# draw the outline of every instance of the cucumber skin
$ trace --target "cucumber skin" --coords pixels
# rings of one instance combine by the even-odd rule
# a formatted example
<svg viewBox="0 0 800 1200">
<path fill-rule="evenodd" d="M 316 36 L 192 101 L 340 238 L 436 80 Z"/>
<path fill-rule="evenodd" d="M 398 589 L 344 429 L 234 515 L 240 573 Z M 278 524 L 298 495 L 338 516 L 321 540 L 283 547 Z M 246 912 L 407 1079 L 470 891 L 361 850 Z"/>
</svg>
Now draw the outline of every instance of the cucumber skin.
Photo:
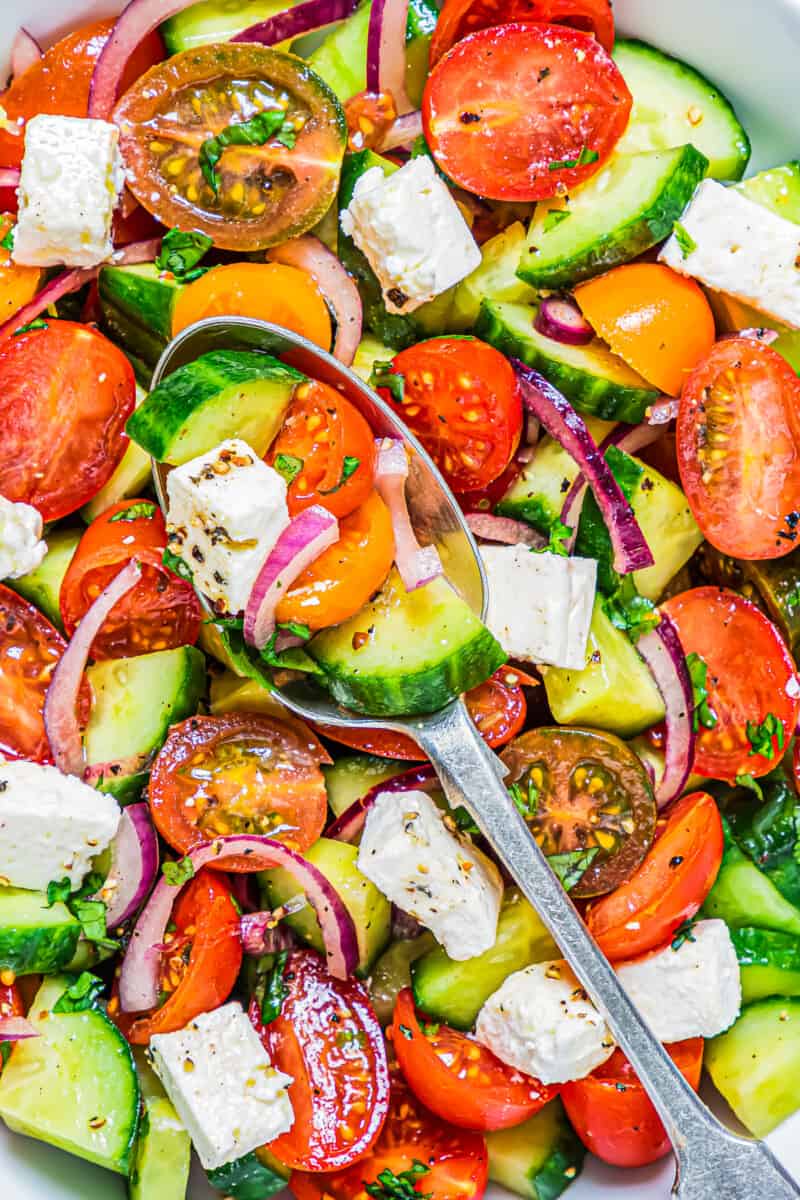
<svg viewBox="0 0 800 1200">
<path fill-rule="evenodd" d="M 793 996 L 800 995 L 800 938 L 792 935 L 753 927 L 742 927 L 730 930 L 731 939 L 737 954 L 741 977 L 743 1003 L 749 1003 L 774 995 Z"/>
<path fill-rule="evenodd" d="M 489 1179 L 529 1200 L 557 1200 L 582 1171 L 586 1150 L 571 1126 L 560 1098 L 556 1097 L 521 1125 L 485 1134 L 489 1160 Z"/>
<path fill-rule="evenodd" d="M 207 1173 L 208 1182 L 213 1187 L 234 1200 L 264 1200 L 287 1188 L 287 1179 L 271 1169 L 260 1161 L 255 1152 L 251 1152 L 244 1156 Z"/>
<path fill-rule="evenodd" d="M 77 920 L 73 923 L 44 926 L 40 928 L 30 927 L 0 926 L 0 970 L 11 970 L 17 976 L 36 974 L 52 974 L 64 968 L 74 957 L 80 936 L 81 927 Z"/>
<path fill-rule="evenodd" d="M 703 905 L 703 915 L 724 919 L 730 929 L 753 926 L 755 921 L 762 928 L 800 937 L 800 912 L 780 893 L 772 882 L 740 848 L 733 837 L 728 820 L 722 817 L 725 843 L 722 862 L 716 880 Z"/>
</svg>

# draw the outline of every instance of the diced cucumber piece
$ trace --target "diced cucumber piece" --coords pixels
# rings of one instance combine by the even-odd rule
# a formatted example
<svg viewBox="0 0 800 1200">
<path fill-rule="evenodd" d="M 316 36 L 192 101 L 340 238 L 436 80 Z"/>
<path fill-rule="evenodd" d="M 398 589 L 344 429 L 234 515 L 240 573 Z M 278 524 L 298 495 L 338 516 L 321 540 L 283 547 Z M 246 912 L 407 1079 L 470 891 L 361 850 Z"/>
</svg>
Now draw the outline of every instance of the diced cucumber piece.
<svg viewBox="0 0 800 1200">
<path fill-rule="evenodd" d="M 616 154 L 632 154 L 681 146 L 691 142 L 709 161 L 708 173 L 713 179 L 737 180 L 742 177 L 750 156 L 750 141 L 730 103 L 717 87 L 692 67 L 639 40 L 617 39 L 613 56 L 633 96 L 633 106 L 629 123 L 616 148 Z"/>
<path fill-rule="evenodd" d="M 379 716 L 432 712 L 487 679 L 507 657 L 488 629 L 442 576 L 413 591 L 407 593 L 394 569 L 379 594 L 354 616 L 336 627 L 318 633 L 307 646 L 309 654 L 323 669 L 327 684 L 337 702 L 357 711 Z"/>
<path fill-rule="evenodd" d="M 764 779 L 762 789 L 763 801 L 748 788 L 738 788 L 726 798 L 726 815 L 737 844 L 770 880 L 785 899 L 796 907 L 800 907 L 800 864 L 795 857 L 795 850 L 800 838 L 800 804 L 793 787 L 786 778 L 777 773 Z"/>
<path fill-rule="evenodd" d="M 129 1200 L 184 1200 L 188 1184 L 191 1152 L 191 1141 L 175 1110 L 141 1049 L 135 1048 L 134 1056 L 142 1096 L 143 1110 L 129 1183 Z"/>
<path fill-rule="evenodd" d="M 7 585 L 41 610 L 51 623 L 63 632 L 59 600 L 61 584 L 84 530 L 74 529 L 55 529 L 46 534 L 47 554 L 39 566 L 27 574 L 16 579 L 5 581 Z"/>
<path fill-rule="evenodd" d="M 411 987 L 411 966 L 415 961 L 436 948 L 437 944 L 433 934 L 425 932 L 414 938 L 394 941 L 375 963 L 368 980 L 370 998 L 377 1017 L 384 1027 L 391 1024 L 400 990 Z"/>
<path fill-rule="evenodd" d="M 558 958 L 559 952 L 534 909 L 516 888 L 511 888 L 505 894 L 499 916 L 496 940 L 493 947 L 482 954 L 462 962 L 452 960 L 441 947 L 437 947 L 414 962 L 411 969 L 416 1008 L 430 1018 L 464 1030 L 471 1029 L 483 1004 L 501 985 L 510 974 L 533 963 Z"/>
<path fill-rule="evenodd" d="M 756 926 L 763 929 L 775 930 L 800 937 L 800 911 L 784 898 L 765 874 L 746 856 L 733 839 L 727 821 L 723 821 L 725 832 L 725 849 L 721 866 L 715 882 L 703 905 L 703 911 L 707 916 L 722 918 L 731 928 Z"/>
<path fill-rule="evenodd" d="M 365 381 L 369 382 L 375 363 L 389 361 L 393 358 L 395 351 L 370 334 L 366 334 L 362 339 L 357 349 L 351 369 Z"/>
<path fill-rule="evenodd" d="M 768 169 L 736 184 L 736 188 L 749 199 L 764 206 L 785 219 L 800 224 L 800 161 L 792 160 L 783 165 Z"/>
<path fill-rule="evenodd" d="M 265 1146 L 208 1173 L 208 1182 L 216 1189 L 231 1200 L 263 1200 L 285 1190 L 290 1171 L 269 1153 Z"/>
<path fill-rule="evenodd" d="M 108 508 L 122 500 L 138 496 L 151 481 L 151 457 L 135 443 L 130 440 L 123 456 L 111 477 L 101 490 L 81 510 L 81 516 L 88 524 Z M 143 402 L 147 394 L 143 387 L 137 383 L 136 392 L 136 407 Z"/>
<path fill-rule="evenodd" d="M 102 268 L 98 280 L 98 290 L 101 314 L 101 323 L 108 335 L 127 352 L 131 352 L 142 359 L 152 370 L 172 336 L 172 319 L 175 302 L 185 285 L 178 282 L 171 274 L 159 271 L 153 262 L 125 267 L 106 266 Z"/>
<path fill-rule="evenodd" d="M 556 1098 L 522 1124 L 486 1134 L 490 1180 L 529 1200 L 554 1200 L 563 1193 L 581 1172 L 586 1150 L 569 1122 L 560 1099 Z"/>
<path fill-rule="evenodd" d="M 212 714 L 217 715 L 228 712 L 255 712 L 277 717 L 283 717 L 289 715 L 284 705 L 269 691 L 254 680 L 240 677 L 228 670 L 212 677 L 210 688 L 210 710 Z M 201 643 L 205 651 L 210 654 L 216 653 L 208 646 L 206 634 L 201 633 Z M 213 629 L 214 625 L 206 625 L 203 630 Z"/>
<path fill-rule="evenodd" d="M 706 1042 L 704 1064 L 714 1084 L 744 1125 L 757 1137 L 763 1137 L 800 1106 L 797 1079 L 800 1072 L 800 1000 L 780 998 L 762 1000 L 746 1007 L 732 1029 Z"/>
<path fill-rule="evenodd" d="M 626 737 L 632 737 L 664 719 L 665 712 L 663 702 L 650 671 L 627 636 L 613 625 L 603 610 L 602 598 L 598 596 L 595 601 L 587 646 L 587 666 L 581 671 L 546 666 L 541 668 L 549 705 L 557 724 L 596 727 Z"/>
<path fill-rule="evenodd" d="M 211 449 L 227 438 L 240 437 L 260 455 L 265 454 L 280 426 L 294 390 L 306 377 L 269 355 L 246 351 L 211 351 L 179 368 L 160 382 L 128 420 L 126 430 L 129 436 L 158 461 L 179 465 Z"/>
<path fill-rule="evenodd" d="M 585 346 L 570 346 L 540 334 L 534 327 L 535 310 L 525 305 L 484 300 L 474 330 L 475 334 L 509 356 L 517 357 L 542 374 L 583 414 L 595 416 L 605 420 L 639 424 L 644 418 L 647 408 L 657 400 L 659 393 L 597 338 Z"/>
<path fill-rule="evenodd" d="M 15 975 L 46 974 L 61 970 L 74 956 L 82 930 L 81 925 L 62 902 L 57 902 L 48 908 L 46 895 L 39 892 L 0 886 L 0 970 L 11 970 Z"/>
<path fill-rule="evenodd" d="M 373 883 L 360 873 L 356 865 L 358 850 L 357 846 L 321 837 L 305 854 L 306 858 L 330 881 L 353 919 L 359 948 L 359 963 L 357 974 L 362 977 L 368 974 L 371 966 L 389 941 L 391 920 L 391 905 Z M 296 880 L 283 869 L 278 868 L 259 874 L 259 880 L 265 892 L 266 908 L 275 909 L 299 894 Z M 305 941 L 320 952 L 324 951 L 322 933 L 314 910 L 308 904 L 285 918 L 288 925 Z"/>
<path fill-rule="evenodd" d="M 231 40 L 236 34 L 253 25 L 266 20 L 292 6 L 291 0 L 213 0 L 201 0 L 161 24 L 160 30 L 168 55 L 210 44 Z"/>
<path fill-rule="evenodd" d="M 373 787 L 409 769 L 413 764 L 397 760 L 382 758 L 368 754 L 346 755 L 333 763 L 322 767 L 325 778 L 328 802 L 335 815 L 339 816 Z"/>
<path fill-rule="evenodd" d="M 517 269 L 526 246 L 525 228 L 521 221 L 516 221 L 481 245 L 482 263 L 456 287 L 453 296 L 453 307 L 450 330 L 471 329 L 477 320 L 483 299 L 523 304 L 534 304 L 537 293 L 517 275 Z"/>
<path fill-rule="evenodd" d="M 775 995 L 800 995 L 800 937 L 775 931 L 751 927 L 732 928 L 730 933 L 740 967 L 743 1004 Z"/>
<path fill-rule="evenodd" d="M 40 1140 L 127 1177 L 138 1126 L 140 1098 L 139 1085 L 130 1047 L 116 1027 L 99 1007 L 75 1013 L 56 1013 L 51 1011 L 73 980 L 68 976 L 52 976 L 44 981 L 27 1016 L 40 1036 L 17 1042 L 0 1078 L 0 1116 L 11 1130 Z"/>
</svg>

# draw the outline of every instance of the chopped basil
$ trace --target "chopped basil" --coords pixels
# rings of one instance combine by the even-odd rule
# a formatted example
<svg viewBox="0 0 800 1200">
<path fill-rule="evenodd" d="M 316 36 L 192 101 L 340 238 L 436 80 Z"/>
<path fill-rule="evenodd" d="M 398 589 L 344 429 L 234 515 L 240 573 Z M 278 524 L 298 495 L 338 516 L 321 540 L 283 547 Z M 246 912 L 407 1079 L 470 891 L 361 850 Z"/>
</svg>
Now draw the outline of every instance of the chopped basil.
<svg viewBox="0 0 800 1200">
<path fill-rule="evenodd" d="M 696 242 L 681 223 L 677 222 L 673 226 L 673 231 L 675 238 L 684 260 L 698 247 Z"/>
<path fill-rule="evenodd" d="M 4 249 L 10 252 L 13 250 L 14 242 L 14 226 L 12 226 L 6 233 L 0 242 L 0 246 Z"/>
<path fill-rule="evenodd" d="M 276 957 L 275 962 L 267 982 L 261 1007 L 261 1020 L 264 1025 L 269 1024 L 279 1016 L 284 1000 L 288 994 L 288 988 L 284 980 L 284 973 L 288 957 L 288 951 L 283 950 Z"/>
<path fill-rule="evenodd" d="M 735 782 L 738 786 L 747 788 L 755 793 L 760 802 L 764 800 L 763 792 L 759 783 L 752 774 L 740 773 L 735 778 Z"/>
<path fill-rule="evenodd" d="M 95 895 L 103 885 L 103 876 L 97 872 L 89 872 L 80 888 L 72 893 L 69 878 L 49 882 L 46 892 L 48 908 L 59 902 L 66 904 L 72 914 L 81 923 L 83 937 L 104 948 L 117 949 L 119 943 L 107 937 L 106 916 L 106 904 Z"/>
<path fill-rule="evenodd" d="M 520 815 L 527 820 L 534 819 L 537 810 L 539 799 L 539 791 L 529 774 L 526 793 L 525 795 L 519 783 L 514 783 L 509 786 L 508 790 Z"/>
<path fill-rule="evenodd" d="M 779 719 L 771 711 L 760 724 L 750 721 L 746 722 L 746 733 L 751 747 L 749 755 L 761 755 L 771 760 L 775 757 L 776 753 L 784 750 L 785 740 L 783 726 Z M 777 741 L 777 751 L 773 743 Z"/>
<path fill-rule="evenodd" d="M 334 487 L 320 492 L 319 495 L 329 495 L 338 491 L 356 471 L 360 465 L 361 460 L 356 456 L 345 455 L 343 461 L 341 473 L 339 480 Z"/>
<path fill-rule="evenodd" d="M 309 640 L 311 636 L 311 630 L 307 625 L 294 621 L 290 621 L 285 623 L 279 623 L 278 628 L 304 640 Z"/>
<path fill-rule="evenodd" d="M 465 806 L 459 806 L 451 812 L 452 819 L 457 829 L 461 832 L 472 834 L 479 834 L 480 831 Z"/>
<path fill-rule="evenodd" d="M 304 466 L 304 460 L 298 457 L 289 454 L 279 453 L 276 457 L 273 465 L 275 470 L 282 475 L 288 485 L 292 483 L 296 477 L 300 474 Z"/>
<path fill-rule="evenodd" d="M 53 1014 L 67 1014 L 85 1011 L 97 1007 L 97 1002 L 104 989 L 104 983 L 90 972 L 82 972 L 64 991 L 53 1007 Z"/>
<path fill-rule="evenodd" d="M 570 211 L 563 209 L 549 209 L 545 217 L 542 228 L 545 233 L 549 232 L 571 216 Z"/>
<path fill-rule="evenodd" d="M 584 145 L 576 159 L 559 160 L 552 162 L 547 167 L 551 171 L 574 168 L 578 166 L 588 165 L 597 161 L 599 157 L 599 152 L 590 149 Z"/>
<path fill-rule="evenodd" d="M 419 1193 L 416 1189 L 415 1185 L 418 1180 L 429 1173 L 430 1168 L 419 1160 L 414 1160 L 412 1167 L 397 1174 L 387 1167 L 379 1173 L 375 1183 L 364 1183 L 364 1191 L 374 1200 L 431 1200 L 433 1193 Z"/>
<path fill-rule="evenodd" d="M 693 689 L 694 705 L 693 728 L 696 733 L 701 726 L 705 729 L 712 729 L 717 725 L 718 717 L 708 703 L 707 676 L 708 668 L 707 663 L 695 652 L 691 652 L 686 657 L 686 663 Z"/>
<path fill-rule="evenodd" d="M 127 522 L 132 522 L 141 518 L 149 518 L 153 517 L 157 510 L 157 506 L 153 502 L 147 501 L 141 501 L 133 504 L 120 511 L 109 519 L 109 523 L 113 523 L 122 521 Z"/>
<path fill-rule="evenodd" d="M 621 580 L 616 592 L 602 601 L 604 611 L 613 625 L 628 636 L 629 640 L 635 644 L 639 638 L 657 626 L 659 619 L 655 605 L 648 599 L 640 594 L 631 575 L 625 575 Z"/>
<path fill-rule="evenodd" d="M 171 272 L 179 282 L 190 282 L 205 272 L 205 268 L 197 268 L 197 265 L 206 254 L 213 244 L 212 239 L 206 234 L 195 231 L 182 231 L 173 227 L 163 237 L 160 251 L 155 261 L 155 266 L 161 271 Z"/>
<path fill-rule="evenodd" d="M 187 582 L 193 583 L 193 574 L 189 566 L 180 557 L 176 555 L 167 547 L 164 551 L 162 557 L 162 563 L 171 571 Z"/>
<path fill-rule="evenodd" d="M 402 1036 L 407 1040 L 413 1040 L 413 1031 L 405 1025 L 400 1024 L 398 1028 Z"/>
<path fill-rule="evenodd" d="M 576 850 L 547 856 L 548 863 L 559 878 L 565 890 L 570 891 L 580 880 L 599 852 L 599 846 L 594 846 L 589 848 Z"/>
<path fill-rule="evenodd" d="M 687 941 L 696 942 L 693 932 L 694 927 L 699 917 L 694 917 L 686 920 L 678 926 L 673 935 L 673 939 L 671 943 L 671 947 L 675 952 Z"/>
<path fill-rule="evenodd" d="M 213 624 L 223 629 L 230 629 L 242 631 L 244 626 L 244 618 L 237 616 L 222 617 L 220 616 L 213 616 L 205 620 L 203 624 Z"/>
<path fill-rule="evenodd" d="M 49 326 L 47 321 L 43 318 L 39 317 L 29 323 L 22 326 L 14 331 L 13 336 L 18 336 L 27 332 L 42 329 L 47 329 Z"/>
<path fill-rule="evenodd" d="M 375 389 L 384 388 L 389 391 L 393 401 L 398 404 L 402 404 L 404 396 L 404 376 L 393 371 L 393 361 L 379 360 L 374 362 L 369 379 L 370 386 Z"/>
<path fill-rule="evenodd" d="M 547 546 L 539 548 L 532 546 L 532 553 L 542 553 L 549 552 L 559 556 L 569 556 L 569 550 L 565 544 L 573 534 L 572 528 L 565 525 L 560 520 L 556 520 L 550 528 Z"/>
<path fill-rule="evenodd" d="M 71 884 L 69 878 L 65 877 L 59 881 L 52 881 L 48 883 L 46 892 L 47 898 L 47 907 L 51 907 L 57 902 L 66 903 L 69 899 L 71 891 Z"/>
<path fill-rule="evenodd" d="M 219 180 L 215 169 L 225 148 L 232 145 L 263 145 L 273 139 L 277 140 L 290 149 L 294 148 L 297 134 L 293 123 L 286 120 L 285 109 L 274 109 L 261 112 L 247 121 L 229 125 L 218 134 L 205 140 L 200 147 L 199 162 L 203 175 L 215 196 L 219 193 Z"/>
<path fill-rule="evenodd" d="M 176 861 L 165 861 L 162 867 L 162 871 L 165 881 L 172 886 L 182 886 L 194 877 L 195 872 L 193 863 L 189 856 L 185 856 L 181 859 Z"/>
</svg>

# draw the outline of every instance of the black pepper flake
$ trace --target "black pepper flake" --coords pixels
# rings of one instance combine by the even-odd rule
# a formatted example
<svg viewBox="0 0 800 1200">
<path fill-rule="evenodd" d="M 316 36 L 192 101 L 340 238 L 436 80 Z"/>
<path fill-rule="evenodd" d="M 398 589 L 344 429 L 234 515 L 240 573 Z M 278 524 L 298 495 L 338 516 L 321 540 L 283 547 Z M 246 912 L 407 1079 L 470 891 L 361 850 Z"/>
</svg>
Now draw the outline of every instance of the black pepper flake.
<svg viewBox="0 0 800 1200">
<path fill-rule="evenodd" d="M 654 485 L 653 481 L 650 477 L 645 477 L 641 483 L 641 490 L 647 492 L 653 489 Z"/>
<path fill-rule="evenodd" d="M 541 82 L 548 77 L 551 73 L 551 69 L 548 67 L 544 67 L 539 70 L 537 77 L 537 82 Z"/>
<path fill-rule="evenodd" d="M 387 298 L 398 308 L 402 308 L 408 303 L 409 297 L 400 289 L 396 287 L 393 287 L 386 292 Z"/>
<path fill-rule="evenodd" d="M 569 491 L 571 485 L 569 480 L 565 477 L 560 484 L 560 492 L 563 494 Z"/>
<path fill-rule="evenodd" d="M 192 549 L 191 554 L 192 558 L 199 563 L 204 563 L 205 559 L 203 554 L 199 547 L 195 545 Z"/>
<path fill-rule="evenodd" d="M 480 122 L 481 118 L 479 114 L 474 112 L 466 111 L 460 114 L 459 119 L 462 124 L 467 125 Z"/>
<path fill-rule="evenodd" d="M 671 858 L 669 862 L 669 868 L 675 869 L 681 865 L 684 860 L 683 856 L 677 855 Z"/>
</svg>

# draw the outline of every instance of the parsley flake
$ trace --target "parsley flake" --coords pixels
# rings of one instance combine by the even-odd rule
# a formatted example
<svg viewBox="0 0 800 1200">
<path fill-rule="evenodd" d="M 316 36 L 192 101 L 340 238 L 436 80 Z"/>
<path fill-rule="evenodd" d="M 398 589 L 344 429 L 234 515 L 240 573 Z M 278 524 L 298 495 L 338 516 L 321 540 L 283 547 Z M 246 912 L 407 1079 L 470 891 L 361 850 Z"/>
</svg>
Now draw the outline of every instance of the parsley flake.
<svg viewBox="0 0 800 1200">
<path fill-rule="evenodd" d="M 368 383 L 374 389 L 384 388 L 389 391 L 392 399 L 396 404 L 402 404 L 404 396 L 404 390 L 405 380 L 403 375 L 394 372 L 392 360 L 376 360 L 373 364 Z"/>
<path fill-rule="evenodd" d="M 569 169 L 593 163 L 599 159 L 599 152 L 591 150 L 585 145 L 581 149 L 577 158 L 575 159 L 556 160 L 548 164 L 548 170 L 553 171 L 564 169 Z"/>
<path fill-rule="evenodd" d="M 284 973 L 288 957 L 288 951 L 284 950 L 277 955 L 266 985 L 261 1006 L 261 1020 L 264 1025 L 269 1024 L 279 1016 L 284 1000 L 288 994 L 288 988 L 284 980 Z"/>
<path fill-rule="evenodd" d="M 176 555 L 167 547 L 162 554 L 162 564 L 186 582 L 193 583 L 193 574 L 190 567 L 180 557 Z"/>
<path fill-rule="evenodd" d="M 697 733 L 701 726 L 705 729 L 712 729 L 717 725 L 718 717 L 708 702 L 707 674 L 708 665 L 697 652 L 691 652 L 686 657 L 686 663 L 692 685 L 694 701 L 693 730 Z"/>
<path fill-rule="evenodd" d="M 0 242 L 0 246 L 4 249 L 10 252 L 13 250 L 14 242 L 14 226 L 12 226 L 6 233 Z"/>
<path fill-rule="evenodd" d="M 526 795 L 519 783 L 513 783 L 508 788 L 509 793 L 520 815 L 526 820 L 531 820 L 536 816 L 540 795 L 539 791 L 529 774 L 527 782 Z"/>
<path fill-rule="evenodd" d="M 150 501 L 139 501 L 121 510 L 109 519 L 109 523 L 122 522 L 132 522 L 141 518 L 152 518 L 155 514 L 157 510 L 157 505 Z"/>
<path fill-rule="evenodd" d="M 188 855 L 176 861 L 165 861 L 162 866 L 163 877 L 170 886 L 182 886 L 195 876 L 194 864 Z"/>
<path fill-rule="evenodd" d="M 603 609 L 613 625 L 626 634 L 631 642 L 635 643 L 644 635 L 656 627 L 660 619 L 654 603 L 640 594 L 631 575 L 625 575 L 621 580 L 615 593 L 602 601 Z"/>
<path fill-rule="evenodd" d="M 343 459 L 341 474 L 339 480 L 336 485 L 332 488 L 321 491 L 319 495 L 329 495 L 339 491 L 360 466 L 361 460 L 355 456 L 345 455 Z"/>
<path fill-rule="evenodd" d="M 755 722 L 747 721 L 746 726 L 746 732 L 751 748 L 749 752 L 750 756 L 759 755 L 771 760 L 775 757 L 777 752 L 783 751 L 785 743 L 784 730 L 781 722 L 771 711 L 760 724 Z M 777 741 L 777 750 L 773 744 Z"/>
<path fill-rule="evenodd" d="M 752 774 L 741 773 L 736 775 L 735 780 L 736 785 L 742 787 L 746 788 L 754 792 L 761 803 L 764 799 L 762 788 L 756 779 Z"/>
<path fill-rule="evenodd" d="M 684 260 L 697 248 L 697 243 L 681 223 L 677 222 L 673 226 L 673 231 L 675 238 Z"/>
<path fill-rule="evenodd" d="M 13 336 L 18 336 L 27 332 L 37 330 L 49 328 L 48 322 L 44 318 L 39 317 L 29 323 L 22 326 L 14 331 Z"/>
<path fill-rule="evenodd" d="M 697 942 L 693 932 L 694 927 L 699 919 L 695 916 L 686 920 L 679 925 L 674 932 L 671 947 L 673 951 L 679 950 L 686 941 Z"/>
<path fill-rule="evenodd" d="M 377 1182 L 364 1184 L 364 1190 L 374 1200 L 431 1200 L 433 1193 L 418 1193 L 415 1188 L 416 1181 L 429 1173 L 429 1167 L 416 1159 L 411 1168 L 396 1174 L 391 1169 L 387 1168 L 380 1172 L 377 1178 Z"/>
<path fill-rule="evenodd" d="M 560 880 L 564 888 L 568 893 L 578 883 L 601 849 L 597 845 L 585 849 L 581 849 L 547 856 L 548 863 Z"/>
<path fill-rule="evenodd" d="M 304 466 L 304 460 L 293 455 L 282 453 L 277 454 L 273 464 L 274 468 L 285 480 L 289 486 L 302 471 Z"/>
</svg>

